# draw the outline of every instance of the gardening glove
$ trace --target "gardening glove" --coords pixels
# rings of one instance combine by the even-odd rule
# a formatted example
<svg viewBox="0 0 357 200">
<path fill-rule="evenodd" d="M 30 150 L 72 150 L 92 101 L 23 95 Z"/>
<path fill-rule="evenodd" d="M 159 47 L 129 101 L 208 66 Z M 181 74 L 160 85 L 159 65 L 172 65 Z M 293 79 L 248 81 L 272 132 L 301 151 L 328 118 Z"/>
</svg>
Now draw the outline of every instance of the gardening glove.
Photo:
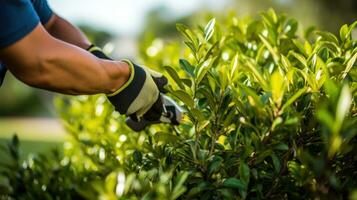
<svg viewBox="0 0 357 200">
<path fill-rule="evenodd" d="M 161 115 L 163 111 L 163 106 L 161 98 L 159 92 L 165 92 L 164 86 L 168 84 L 167 78 L 160 73 L 155 71 L 148 68 L 139 66 L 127 60 L 123 60 L 131 67 L 131 75 L 128 81 L 116 92 L 108 96 L 109 101 L 114 105 L 116 110 L 123 114 L 129 115 L 133 119 L 138 122 L 142 116 L 146 120 L 152 121 L 157 120 Z M 99 58 L 111 60 L 100 48 L 91 45 L 88 49 L 92 54 Z"/>
</svg>

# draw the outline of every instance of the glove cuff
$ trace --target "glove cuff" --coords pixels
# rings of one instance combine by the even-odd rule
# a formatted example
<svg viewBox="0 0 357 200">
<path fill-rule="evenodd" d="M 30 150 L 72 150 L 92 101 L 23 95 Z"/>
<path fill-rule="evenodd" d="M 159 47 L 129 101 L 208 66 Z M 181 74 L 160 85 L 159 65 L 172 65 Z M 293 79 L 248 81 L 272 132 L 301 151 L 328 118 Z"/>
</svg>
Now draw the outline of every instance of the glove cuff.
<svg viewBox="0 0 357 200">
<path fill-rule="evenodd" d="M 95 56 L 99 58 L 109 60 L 113 60 L 110 57 L 105 54 L 101 48 L 96 46 L 92 44 L 93 45 L 91 45 L 87 48 L 87 52 L 88 51 L 94 55 Z"/>
<path fill-rule="evenodd" d="M 126 83 L 116 91 L 114 93 L 106 95 L 109 97 L 114 96 L 120 93 L 121 92 L 131 84 L 135 76 L 135 70 L 136 72 L 134 65 L 131 61 L 125 59 L 120 61 L 127 63 L 129 65 L 130 69 L 130 76 L 128 80 L 128 81 L 124 82 Z"/>
<path fill-rule="evenodd" d="M 115 92 L 113 94 L 107 95 L 107 96 L 109 100 L 114 106 L 117 111 L 122 114 L 126 114 L 131 104 L 138 96 L 144 85 L 146 78 L 146 73 L 144 69 L 134 64 L 128 60 L 123 60 L 123 62 L 126 62 L 131 68 L 131 74 L 128 81 L 120 88 Z"/>
</svg>

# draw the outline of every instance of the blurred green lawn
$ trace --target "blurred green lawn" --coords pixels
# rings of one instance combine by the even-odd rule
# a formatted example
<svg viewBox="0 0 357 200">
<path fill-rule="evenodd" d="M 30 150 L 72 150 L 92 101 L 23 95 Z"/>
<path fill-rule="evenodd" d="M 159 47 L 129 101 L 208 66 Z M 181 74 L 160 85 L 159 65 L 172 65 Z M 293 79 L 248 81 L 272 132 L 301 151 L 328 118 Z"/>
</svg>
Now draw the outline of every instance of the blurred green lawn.
<svg viewBox="0 0 357 200">
<path fill-rule="evenodd" d="M 25 158 L 31 153 L 46 152 L 53 148 L 62 149 L 62 145 L 65 137 L 65 132 L 62 128 L 60 124 L 56 119 L 48 118 L 0 118 L 0 145 L 6 145 L 11 139 L 14 134 L 17 134 L 20 140 L 21 158 Z M 5 157 L 4 152 L 0 152 L 0 158 L 4 158 L 6 161 L 6 155 Z"/>
</svg>

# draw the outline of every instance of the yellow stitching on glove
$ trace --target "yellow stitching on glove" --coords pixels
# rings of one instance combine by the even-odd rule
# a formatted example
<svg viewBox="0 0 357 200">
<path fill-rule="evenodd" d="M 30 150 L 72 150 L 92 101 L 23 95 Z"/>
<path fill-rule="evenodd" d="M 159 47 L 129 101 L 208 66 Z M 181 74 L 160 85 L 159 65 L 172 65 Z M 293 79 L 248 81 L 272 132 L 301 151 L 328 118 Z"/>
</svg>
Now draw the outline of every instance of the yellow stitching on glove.
<svg viewBox="0 0 357 200">
<path fill-rule="evenodd" d="M 115 92 L 111 94 L 110 94 L 106 96 L 110 97 L 114 96 L 118 94 L 128 86 L 132 81 L 134 77 L 135 73 L 134 67 L 131 61 L 125 59 L 121 61 L 127 63 L 130 67 L 130 73 L 131 73 L 128 81 L 121 87 Z"/>
<path fill-rule="evenodd" d="M 90 52 L 92 52 L 97 50 L 98 51 L 102 51 L 102 49 L 96 46 L 93 46 L 89 49 L 87 50 Z"/>
</svg>

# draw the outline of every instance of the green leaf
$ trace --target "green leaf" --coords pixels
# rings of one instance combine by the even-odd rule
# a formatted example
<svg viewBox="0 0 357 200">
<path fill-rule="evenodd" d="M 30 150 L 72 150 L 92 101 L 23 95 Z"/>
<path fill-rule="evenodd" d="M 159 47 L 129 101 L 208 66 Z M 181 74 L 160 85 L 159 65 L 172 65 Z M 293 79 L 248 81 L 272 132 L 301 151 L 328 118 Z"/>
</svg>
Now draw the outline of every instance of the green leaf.
<svg viewBox="0 0 357 200">
<path fill-rule="evenodd" d="M 297 116 L 295 117 L 289 118 L 285 120 L 284 124 L 288 126 L 293 125 L 299 124 L 300 122 L 299 116 L 298 118 Z"/>
<path fill-rule="evenodd" d="M 312 52 L 312 48 L 310 43 L 307 41 L 305 41 L 304 45 L 306 54 L 309 56 L 310 56 Z"/>
<path fill-rule="evenodd" d="M 292 19 L 288 20 L 285 26 L 284 32 L 290 37 L 294 37 L 296 32 L 298 28 L 298 23 L 295 19 Z"/>
<path fill-rule="evenodd" d="M 350 25 L 347 33 L 348 37 L 349 35 L 350 37 L 353 30 L 357 25 L 357 21 L 356 21 Z"/>
<path fill-rule="evenodd" d="M 259 35 L 259 37 L 265 46 L 271 54 L 272 55 L 275 62 L 277 63 L 279 62 L 279 58 L 278 54 L 273 47 L 264 37 L 265 36 Z"/>
<path fill-rule="evenodd" d="M 253 61 L 252 60 L 248 58 L 249 59 L 244 59 L 246 62 L 245 63 L 248 68 L 253 74 L 257 80 L 260 84 L 260 85 L 265 91 L 269 91 L 268 83 L 267 82 L 263 77 L 261 73 L 256 69 L 257 64 L 253 64 Z"/>
<path fill-rule="evenodd" d="M 202 120 L 204 121 L 200 121 L 198 124 L 197 131 L 200 132 L 205 128 L 211 123 L 209 120 Z"/>
<path fill-rule="evenodd" d="M 105 187 L 106 191 L 114 191 L 117 183 L 117 178 L 118 174 L 115 172 L 114 172 L 110 173 L 110 174 L 106 176 L 105 181 Z"/>
<path fill-rule="evenodd" d="M 307 65 L 307 61 L 306 58 L 302 55 L 298 53 L 292 51 L 288 53 L 290 54 L 288 55 L 291 55 L 297 59 L 299 62 L 300 60 L 301 65 L 302 63 L 303 65 L 306 69 Z"/>
<path fill-rule="evenodd" d="M 272 131 L 274 131 L 276 127 L 282 123 L 283 121 L 284 120 L 280 117 L 277 117 L 273 122 L 271 127 Z"/>
<path fill-rule="evenodd" d="M 279 108 L 280 106 L 284 95 L 286 84 L 285 85 L 285 80 L 284 78 L 278 70 L 277 70 L 272 74 L 271 79 L 271 84 L 270 82 L 272 95 L 273 100 Z"/>
<path fill-rule="evenodd" d="M 282 65 L 284 68 L 285 72 L 287 72 L 291 70 L 292 70 L 292 66 L 290 62 L 287 57 L 282 54 L 281 55 L 281 61 Z"/>
<path fill-rule="evenodd" d="M 234 75 L 236 72 L 238 65 L 238 53 L 236 53 L 236 54 L 232 60 L 231 63 L 231 69 L 230 78 L 233 79 Z"/>
<path fill-rule="evenodd" d="M 277 150 L 285 151 L 289 150 L 289 148 L 287 144 L 283 143 L 279 143 L 275 145 L 274 146 L 273 148 Z"/>
<path fill-rule="evenodd" d="M 215 156 L 210 164 L 209 163 L 208 170 L 208 174 L 210 174 L 210 175 L 215 172 L 219 170 L 222 164 L 223 158 L 222 158 L 219 156 Z"/>
<path fill-rule="evenodd" d="M 155 133 L 154 138 L 157 143 L 168 144 L 178 144 L 180 140 L 181 139 L 177 136 L 172 134 L 159 131 Z"/>
<path fill-rule="evenodd" d="M 180 59 L 179 62 L 180 65 L 182 69 L 184 69 L 187 74 L 192 77 L 194 76 L 194 68 L 188 61 L 184 59 Z"/>
<path fill-rule="evenodd" d="M 316 29 L 316 27 L 315 26 L 311 26 L 307 28 L 304 32 L 304 38 L 307 40 L 309 40 L 310 37 Z"/>
<path fill-rule="evenodd" d="M 348 32 L 349 32 L 349 28 L 347 24 L 344 24 L 340 29 L 340 40 L 343 42 L 349 37 Z"/>
<path fill-rule="evenodd" d="M 189 30 L 189 29 L 186 25 L 179 23 L 176 24 L 176 29 L 185 37 L 187 38 L 185 39 L 191 40 L 191 35 L 188 34 L 187 30 Z"/>
<path fill-rule="evenodd" d="M 278 17 L 275 11 L 273 10 L 275 9 L 269 8 L 268 12 L 267 12 L 269 16 L 270 16 L 274 23 L 277 23 L 278 21 Z"/>
<path fill-rule="evenodd" d="M 215 42 L 206 52 L 206 55 L 205 55 L 203 60 L 208 60 L 210 56 L 214 56 L 216 52 L 218 52 L 217 50 L 219 45 L 219 41 Z"/>
<path fill-rule="evenodd" d="M 178 177 L 178 179 L 172 192 L 172 195 L 171 199 L 174 200 L 178 198 L 186 191 L 186 186 L 185 188 L 184 183 L 187 179 L 189 175 L 189 173 L 188 172 L 185 172 L 181 173 Z"/>
<path fill-rule="evenodd" d="M 223 182 L 223 186 L 225 187 L 237 189 L 245 190 L 246 186 L 246 184 L 242 181 L 236 178 L 230 177 L 232 178 L 228 178 Z"/>
<path fill-rule="evenodd" d="M 189 79 L 184 78 L 186 79 L 181 79 L 181 80 L 183 83 L 184 84 L 188 87 L 191 88 L 192 84 L 192 81 L 193 80 Z"/>
<path fill-rule="evenodd" d="M 338 127 L 336 131 L 340 131 L 339 130 L 342 125 L 343 121 L 345 117 L 349 111 L 350 105 L 351 107 L 352 98 L 348 85 L 344 85 L 341 91 L 341 93 L 337 104 L 336 113 L 336 126 Z"/>
<path fill-rule="evenodd" d="M 202 181 L 197 184 L 198 185 L 197 187 L 193 187 L 192 190 L 191 188 L 187 195 L 188 197 L 192 197 L 198 194 L 199 194 L 204 191 L 210 189 L 210 185 L 211 185 L 210 183 L 205 181 Z"/>
<path fill-rule="evenodd" d="M 288 99 L 282 107 L 281 112 L 284 112 L 285 109 L 298 99 L 301 95 L 305 93 L 307 89 L 306 87 L 299 89 L 293 96 Z"/>
<path fill-rule="evenodd" d="M 202 112 L 198 109 L 194 108 L 189 111 L 190 112 L 191 112 L 198 121 L 204 121 L 206 119 Z"/>
<path fill-rule="evenodd" d="M 194 107 L 194 102 L 190 95 L 185 92 L 186 91 L 181 90 L 171 91 L 172 95 L 173 95 L 179 99 L 186 105 L 189 107 Z"/>
<path fill-rule="evenodd" d="M 320 89 L 317 85 L 317 80 L 316 82 L 315 74 L 310 72 L 310 74 L 308 69 L 301 70 L 299 69 L 294 69 L 298 72 L 299 72 L 308 84 L 313 92 L 318 92 L 319 88 Z"/>
<path fill-rule="evenodd" d="M 316 31 L 316 34 L 320 36 L 321 36 L 321 37 L 323 40 L 331 42 L 337 45 L 339 44 L 337 37 L 331 33 L 327 32 L 320 31 Z"/>
<path fill-rule="evenodd" d="M 325 125 L 330 130 L 333 132 L 334 126 L 335 122 L 334 124 L 334 119 L 328 111 L 324 108 L 320 108 L 317 113 L 317 117 L 319 121 Z"/>
<path fill-rule="evenodd" d="M 195 46 L 192 42 L 188 41 L 183 42 L 187 45 L 185 46 L 188 46 L 191 50 L 193 54 L 196 54 L 197 52 L 197 50 Z"/>
<path fill-rule="evenodd" d="M 247 93 L 248 100 L 251 105 L 253 106 L 260 107 L 260 108 L 265 106 L 264 105 L 263 102 L 262 102 L 260 97 L 256 93 L 254 90 L 242 84 L 239 85 L 245 93 Z M 241 93 L 236 89 L 234 94 L 236 95 L 236 98 L 240 98 L 239 94 Z"/>
<path fill-rule="evenodd" d="M 133 158 L 136 163 L 141 164 L 142 160 L 142 153 L 140 151 L 136 150 L 135 150 L 133 154 Z"/>
<path fill-rule="evenodd" d="M 273 155 L 273 151 L 270 149 L 268 149 L 258 154 L 257 158 L 255 162 L 255 164 L 258 164 L 265 160 L 265 158 L 271 155 L 272 153 Z"/>
<path fill-rule="evenodd" d="M 241 161 L 239 168 L 239 172 L 241 180 L 242 180 L 247 184 L 249 183 L 250 175 L 250 171 L 249 167 L 246 163 L 242 162 Z"/>
<path fill-rule="evenodd" d="M 213 19 L 211 19 L 205 27 L 204 32 L 205 40 L 208 41 L 212 36 L 214 32 L 214 28 L 216 20 L 215 19 L 214 17 Z"/>
<path fill-rule="evenodd" d="M 226 115 L 225 116 L 225 120 L 224 118 L 223 124 L 226 128 L 228 126 L 232 123 L 232 119 L 236 116 L 236 108 L 235 110 L 232 106 Z"/>
<path fill-rule="evenodd" d="M 307 57 L 308 55 L 303 44 L 300 40 L 294 39 L 292 39 L 293 42 L 298 49 L 300 53 Z M 293 49 L 292 51 L 294 51 Z"/>
<path fill-rule="evenodd" d="M 209 84 L 210 87 L 213 94 L 216 90 L 216 88 L 218 84 L 216 79 L 210 74 L 208 73 L 207 77 Z"/>
<path fill-rule="evenodd" d="M 278 21 L 278 18 L 274 10 L 275 9 L 270 8 L 267 12 L 261 14 L 261 16 L 263 20 L 264 24 L 265 22 L 266 27 L 271 29 L 275 28 Z"/>
<path fill-rule="evenodd" d="M 170 76 L 176 83 L 181 89 L 184 89 L 184 85 L 183 85 L 181 80 L 179 76 L 176 71 L 176 70 L 169 66 L 164 66 L 164 68 L 168 73 Z"/>
<path fill-rule="evenodd" d="M 272 154 L 271 157 L 273 162 L 274 168 L 276 173 L 279 173 L 281 168 L 281 166 L 279 158 L 274 154 Z"/>
<path fill-rule="evenodd" d="M 315 43 L 315 45 L 313 53 L 319 53 L 325 49 L 323 48 L 327 48 L 329 51 L 330 52 L 334 55 L 340 53 L 341 49 L 338 45 L 332 42 L 326 41 L 319 41 Z"/>
<path fill-rule="evenodd" d="M 205 76 L 210 68 L 212 64 L 212 59 L 209 59 L 203 63 L 202 66 L 200 66 L 197 72 L 196 85 L 200 85 L 199 84 Z"/>
<path fill-rule="evenodd" d="M 326 93 L 331 97 L 329 98 L 336 99 L 337 99 L 340 91 L 339 90 L 338 86 L 333 82 L 335 81 L 329 80 L 325 82 L 324 86 Z"/>
<path fill-rule="evenodd" d="M 184 36 L 184 38 L 192 43 L 194 47 L 194 49 L 198 49 L 198 40 L 194 35 L 192 32 L 186 25 L 178 23 L 177 25 L 176 23 L 176 27 L 179 32 Z"/>
<path fill-rule="evenodd" d="M 346 67 L 342 74 L 342 78 L 344 79 L 347 75 L 354 65 L 357 59 L 357 51 L 349 60 L 346 65 Z"/>
</svg>

